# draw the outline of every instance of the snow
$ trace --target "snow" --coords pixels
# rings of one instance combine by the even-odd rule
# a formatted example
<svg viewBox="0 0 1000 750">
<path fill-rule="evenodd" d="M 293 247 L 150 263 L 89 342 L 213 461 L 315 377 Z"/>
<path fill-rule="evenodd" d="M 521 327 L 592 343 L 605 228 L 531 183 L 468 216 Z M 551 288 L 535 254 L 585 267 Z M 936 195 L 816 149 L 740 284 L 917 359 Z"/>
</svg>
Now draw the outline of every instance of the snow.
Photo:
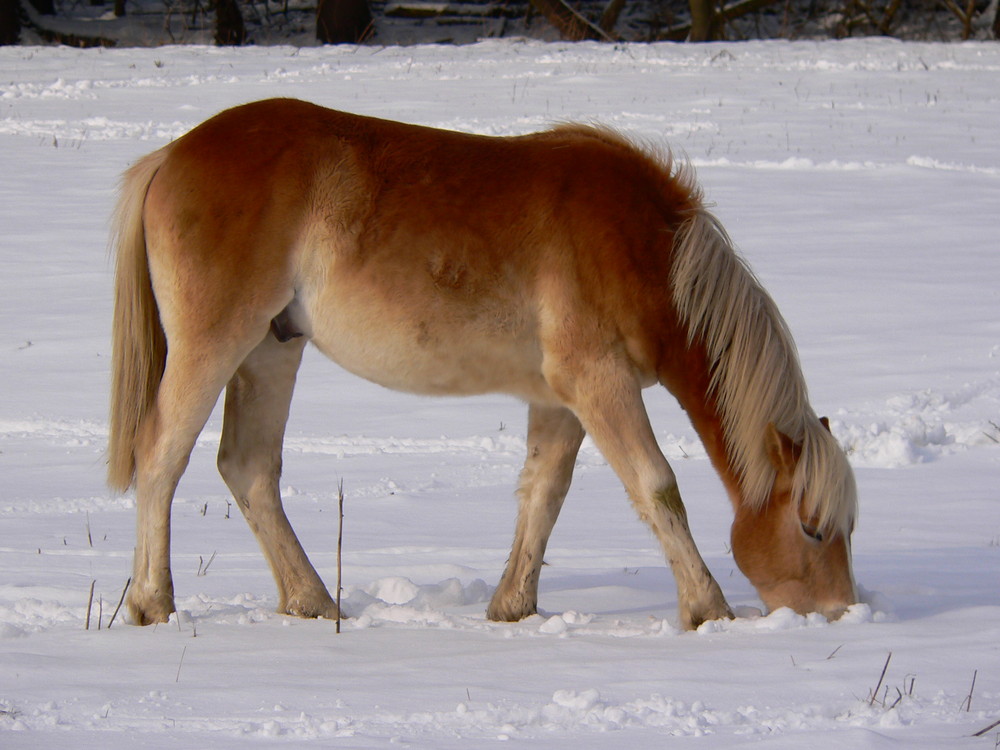
<svg viewBox="0 0 1000 750">
<path fill-rule="evenodd" d="M 1000 46 L 915 44 L 884 41 L 687 45 L 565 45 L 514 40 L 455 47 L 66 49 L 0 48 L 0 529 L 0 746 L 5 748 L 206 747 L 489 747 L 500 741 L 545 748 L 993 748 L 1000 729 L 971 737 L 1000 718 L 1000 259 L 998 251 Z M 697 437 L 665 392 L 646 392 L 654 428 L 680 479 L 696 539 L 740 619 L 678 631 L 674 584 L 652 537 L 635 517 L 617 480 L 589 442 L 581 453 L 573 488 L 546 555 L 538 615 L 513 625 L 487 622 L 483 611 L 508 555 L 515 510 L 513 490 L 524 449 L 525 407 L 507 397 L 432 400 L 392 393 L 353 378 L 310 351 L 300 375 L 287 441 L 283 493 L 290 518 L 327 585 L 336 585 L 337 485 L 343 479 L 345 495 L 344 625 L 279 617 L 270 572 L 213 467 L 221 420 L 216 413 L 200 441 L 173 507 L 173 565 L 180 615 L 167 625 L 141 629 L 110 618 L 130 571 L 135 504 L 102 485 L 111 299 L 106 225 L 118 176 L 127 164 L 229 105 L 279 94 L 356 112 L 490 134 L 521 133 L 567 119 L 604 122 L 646 142 L 669 146 L 696 166 L 707 196 L 790 322 L 817 410 L 827 415 L 856 468 L 862 503 L 853 556 L 864 599 L 836 623 L 783 610 L 767 614 L 728 553 L 730 510 Z M 90 582 L 96 581 L 91 630 L 84 630 Z"/>
</svg>

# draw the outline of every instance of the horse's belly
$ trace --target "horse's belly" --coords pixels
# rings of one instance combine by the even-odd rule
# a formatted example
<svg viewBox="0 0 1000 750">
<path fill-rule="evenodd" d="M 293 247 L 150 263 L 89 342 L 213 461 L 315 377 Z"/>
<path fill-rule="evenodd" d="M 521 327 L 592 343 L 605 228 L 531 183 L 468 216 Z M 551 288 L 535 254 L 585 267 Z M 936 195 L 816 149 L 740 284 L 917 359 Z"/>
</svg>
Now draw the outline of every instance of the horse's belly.
<svg viewBox="0 0 1000 750">
<path fill-rule="evenodd" d="M 414 317 L 399 313 L 388 315 L 367 306 L 351 311 L 340 310 L 313 317 L 312 340 L 325 355 L 352 373 L 390 389 L 429 395 L 469 395 L 493 392 L 510 393 L 532 401 L 549 401 L 555 399 L 541 375 L 541 356 L 536 344 L 519 332 L 486 326 L 479 321 L 459 323 L 444 316 L 438 319 Z"/>
</svg>

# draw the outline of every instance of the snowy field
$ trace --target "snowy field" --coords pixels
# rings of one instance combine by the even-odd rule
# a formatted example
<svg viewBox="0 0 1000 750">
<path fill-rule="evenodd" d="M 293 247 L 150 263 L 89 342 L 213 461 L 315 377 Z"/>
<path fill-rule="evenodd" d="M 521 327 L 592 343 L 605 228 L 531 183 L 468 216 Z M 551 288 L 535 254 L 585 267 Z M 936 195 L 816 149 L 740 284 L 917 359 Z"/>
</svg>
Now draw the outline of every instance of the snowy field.
<svg viewBox="0 0 1000 750">
<path fill-rule="evenodd" d="M 465 47 L 76 50 L 6 47 L 0 58 L 0 748 L 246 748 L 297 745 L 338 748 L 484 748 L 501 741 L 541 748 L 994 749 L 999 734 L 1000 698 L 1000 44 L 925 45 L 875 41 L 613 46 L 494 42 Z M 593 446 L 584 445 L 572 490 L 545 559 L 538 615 L 515 625 L 486 622 L 484 608 L 507 558 L 516 508 L 513 491 L 523 454 L 526 407 L 506 397 L 434 400 L 387 392 L 349 376 L 311 350 L 302 369 L 287 438 L 283 494 L 293 525 L 331 589 L 336 584 L 337 483 L 343 481 L 346 498 L 343 625 L 278 617 L 270 572 L 213 467 L 220 423 L 216 414 L 203 436 L 174 504 L 173 573 L 181 616 L 166 626 L 139 628 L 110 619 L 131 568 L 134 499 L 113 496 L 103 487 L 111 298 L 106 229 L 118 175 L 130 162 L 230 105 L 277 94 L 356 112 L 490 134 L 523 133 L 566 119 L 601 122 L 677 151 L 693 162 L 719 216 L 778 303 L 794 332 L 816 411 L 828 415 L 857 472 L 862 504 L 853 557 L 864 600 L 835 624 L 783 610 L 753 618 L 759 600 L 728 554 L 729 504 L 691 427 L 664 391 L 647 391 L 654 428 L 681 481 L 696 539 L 740 619 L 678 632 L 674 583 L 652 537 L 634 515 L 617 480 Z M 84 630 L 90 583 L 95 582 L 91 629 Z"/>
</svg>

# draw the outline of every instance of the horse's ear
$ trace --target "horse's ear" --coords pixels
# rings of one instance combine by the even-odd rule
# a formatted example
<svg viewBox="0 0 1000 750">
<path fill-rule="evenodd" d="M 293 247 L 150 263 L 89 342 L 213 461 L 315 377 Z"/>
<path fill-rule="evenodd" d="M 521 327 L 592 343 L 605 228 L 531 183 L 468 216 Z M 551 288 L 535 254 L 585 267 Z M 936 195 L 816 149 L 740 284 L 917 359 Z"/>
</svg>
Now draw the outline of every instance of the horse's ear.
<svg viewBox="0 0 1000 750">
<path fill-rule="evenodd" d="M 777 429 L 773 423 L 768 423 L 765 432 L 765 445 L 769 459 L 773 467 L 780 474 L 790 475 L 794 472 L 799 452 L 792 439 Z"/>
<path fill-rule="evenodd" d="M 823 416 L 818 419 L 822 425 L 827 431 L 832 433 L 830 427 L 830 423 L 828 417 Z"/>
</svg>

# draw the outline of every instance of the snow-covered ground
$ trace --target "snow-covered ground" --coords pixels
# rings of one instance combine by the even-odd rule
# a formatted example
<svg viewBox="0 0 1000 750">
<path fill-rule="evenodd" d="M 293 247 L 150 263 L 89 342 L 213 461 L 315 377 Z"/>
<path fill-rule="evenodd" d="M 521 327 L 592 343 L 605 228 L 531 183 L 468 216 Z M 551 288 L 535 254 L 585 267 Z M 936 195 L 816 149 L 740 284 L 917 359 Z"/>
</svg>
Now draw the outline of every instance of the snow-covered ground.
<svg viewBox="0 0 1000 750">
<path fill-rule="evenodd" d="M 489 42 L 468 47 L 71 50 L 7 47 L 0 57 L 0 748 L 245 747 L 266 746 L 480 748 L 502 740 L 545 748 L 990 748 L 1000 741 L 1000 713 L 1000 354 L 1000 44 L 928 45 L 868 40 L 834 43 L 614 46 Z M 545 558 L 539 615 L 515 625 L 488 623 L 483 610 L 508 555 L 515 510 L 513 489 L 524 449 L 525 407 L 506 397 L 432 400 L 388 392 L 359 381 L 310 352 L 303 367 L 289 427 L 283 485 L 289 514 L 321 575 L 336 585 L 337 482 L 345 487 L 345 625 L 278 617 L 271 575 L 213 467 L 219 417 L 205 431 L 175 502 L 173 562 L 180 618 L 165 627 L 138 628 L 110 618 L 131 569 L 134 500 L 113 496 L 102 486 L 111 296 L 105 236 L 117 178 L 127 164 L 227 106 L 276 94 L 357 112 L 482 133 L 521 133 L 567 119 L 603 122 L 683 154 L 695 164 L 711 202 L 791 323 L 817 411 L 828 414 L 858 473 L 862 513 L 854 541 L 856 572 L 866 600 L 836 624 L 783 611 L 752 618 L 759 601 L 727 551 L 730 508 L 692 429 L 664 392 L 647 392 L 654 426 L 681 482 L 701 550 L 742 619 L 678 633 L 674 584 L 654 542 L 598 452 L 585 444 L 573 488 Z M 96 581 L 91 630 L 84 630 L 90 582 Z"/>
</svg>

